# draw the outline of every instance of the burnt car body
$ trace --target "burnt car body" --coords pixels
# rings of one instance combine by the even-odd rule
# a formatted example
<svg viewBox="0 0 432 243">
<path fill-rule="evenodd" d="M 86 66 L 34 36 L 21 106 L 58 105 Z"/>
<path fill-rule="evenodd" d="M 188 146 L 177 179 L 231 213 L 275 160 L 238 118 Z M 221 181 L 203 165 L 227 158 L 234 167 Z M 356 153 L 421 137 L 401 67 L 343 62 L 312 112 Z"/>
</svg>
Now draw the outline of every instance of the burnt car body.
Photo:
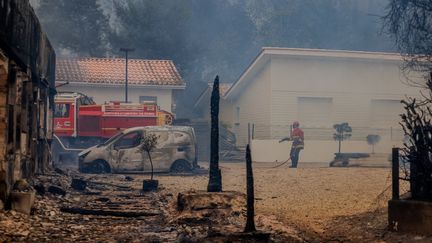
<svg viewBox="0 0 432 243">
<path fill-rule="evenodd" d="M 155 134 L 158 138 L 156 147 L 151 153 L 151 157 L 153 162 L 154 172 L 186 172 L 198 167 L 197 162 L 197 144 L 193 128 L 186 126 L 147 126 L 145 127 L 136 127 L 125 130 L 115 135 L 105 142 L 82 151 L 79 155 L 79 171 L 86 173 L 142 173 L 151 172 L 151 165 L 147 154 L 142 150 L 142 137 L 147 134 Z"/>
</svg>

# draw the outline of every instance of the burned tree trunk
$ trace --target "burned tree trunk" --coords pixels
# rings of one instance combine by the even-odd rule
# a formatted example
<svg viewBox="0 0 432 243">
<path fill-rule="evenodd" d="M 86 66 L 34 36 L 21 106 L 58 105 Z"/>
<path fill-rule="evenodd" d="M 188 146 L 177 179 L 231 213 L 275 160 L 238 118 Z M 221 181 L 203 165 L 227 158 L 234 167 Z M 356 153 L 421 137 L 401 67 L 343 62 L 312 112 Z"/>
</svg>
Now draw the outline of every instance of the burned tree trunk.
<svg viewBox="0 0 432 243">
<path fill-rule="evenodd" d="M 212 93 L 211 98 L 211 138 L 210 145 L 211 149 L 210 154 L 210 164 L 209 177 L 208 192 L 222 192 L 222 183 L 221 172 L 219 168 L 219 102 L 220 98 L 219 87 L 219 78 L 217 75 L 214 81 Z"/>
<path fill-rule="evenodd" d="M 246 226 L 244 231 L 247 233 L 248 232 L 252 232 L 256 231 L 254 220 L 254 184 L 253 179 L 252 162 L 250 148 L 248 143 L 246 150 L 246 165 L 247 187 L 247 213 Z"/>
</svg>

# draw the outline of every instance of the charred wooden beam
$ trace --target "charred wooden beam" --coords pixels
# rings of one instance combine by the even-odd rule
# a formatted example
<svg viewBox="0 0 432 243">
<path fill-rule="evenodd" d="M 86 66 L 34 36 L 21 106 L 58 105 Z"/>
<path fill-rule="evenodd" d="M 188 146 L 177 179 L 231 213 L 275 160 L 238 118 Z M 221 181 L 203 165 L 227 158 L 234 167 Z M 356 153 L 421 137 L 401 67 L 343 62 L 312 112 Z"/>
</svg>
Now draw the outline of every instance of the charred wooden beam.
<svg viewBox="0 0 432 243">
<path fill-rule="evenodd" d="M 209 177 L 208 192 L 222 192 L 222 179 L 221 172 L 219 166 L 219 103 L 220 99 L 219 84 L 219 76 L 216 76 L 214 81 L 212 93 L 211 98 L 211 138 L 210 145 L 211 149 L 210 153 L 210 166 Z"/>
<path fill-rule="evenodd" d="M 160 215 L 160 213 L 144 211 L 116 211 L 112 210 L 92 209 L 88 209 L 77 207 L 62 207 L 61 206 L 60 211 L 73 214 L 89 215 L 104 216 L 126 217 L 135 217 L 152 216 L 156 216 Z"/>
<path fill-rule="evenodd" d="M 248 143 L 246 150 L 246 160 L 247 192 L 247 213 L 246 226 L 244 232 L 252 232 L 256 231 L 256 229 L 254 219 L 254 199 L 255 201 L 254 192 L 254 184 L 253 175 L 252 164 L 251 153 L 249 144 Z"/>
</svg>

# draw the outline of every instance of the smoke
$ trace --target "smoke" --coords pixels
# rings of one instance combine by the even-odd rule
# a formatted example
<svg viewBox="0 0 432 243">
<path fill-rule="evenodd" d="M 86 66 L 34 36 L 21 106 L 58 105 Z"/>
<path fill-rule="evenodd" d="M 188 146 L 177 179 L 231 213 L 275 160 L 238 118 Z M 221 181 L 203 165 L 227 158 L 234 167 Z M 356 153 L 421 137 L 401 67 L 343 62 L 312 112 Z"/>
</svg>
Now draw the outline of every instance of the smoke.
<svg viewBox="0 0 432 243">
<path fill-rule="evenodd" d="M 147 59 L 172 59 L 187 82 L 188 89 L 179 96 L 178 116 L 192 116 L 189 109 L 207 83 L 217 75 L 221 76 L 221 82 L 234 82 L 260 50 L 261 46 L 338 49 L 376 51 L 394 51 L 393 43 L 385 36 L 380 34 L 382 24 L 379 16 L 384 15 L 387 0 L 270 0 L 266 1 L 258 0 L 161 0 L 157 1 L 147 0 L 31 0 L 42 23 L 59 56 L 120 56 L 118 49 L 125 46 L 135 48 L 135 52 L 131 53 L 131 57 Z"/>
</svg>

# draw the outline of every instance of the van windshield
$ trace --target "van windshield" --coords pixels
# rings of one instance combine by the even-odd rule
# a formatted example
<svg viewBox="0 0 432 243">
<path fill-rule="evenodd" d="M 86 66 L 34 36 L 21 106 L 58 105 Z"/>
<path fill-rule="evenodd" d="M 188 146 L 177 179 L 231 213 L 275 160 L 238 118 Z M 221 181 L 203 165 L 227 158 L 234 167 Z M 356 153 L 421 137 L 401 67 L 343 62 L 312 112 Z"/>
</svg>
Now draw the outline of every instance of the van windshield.
<svg viewBox="0 0 432 243">
<path fill-rule="evenodd" d="M 113 141 L 115 140 L 123 134 L 123 132 L 120 132 L 110 138 L 106 141 L 100 144 L 100 146 L 104 145 L 108 145 L 109 144 Z"/>
</svg>

